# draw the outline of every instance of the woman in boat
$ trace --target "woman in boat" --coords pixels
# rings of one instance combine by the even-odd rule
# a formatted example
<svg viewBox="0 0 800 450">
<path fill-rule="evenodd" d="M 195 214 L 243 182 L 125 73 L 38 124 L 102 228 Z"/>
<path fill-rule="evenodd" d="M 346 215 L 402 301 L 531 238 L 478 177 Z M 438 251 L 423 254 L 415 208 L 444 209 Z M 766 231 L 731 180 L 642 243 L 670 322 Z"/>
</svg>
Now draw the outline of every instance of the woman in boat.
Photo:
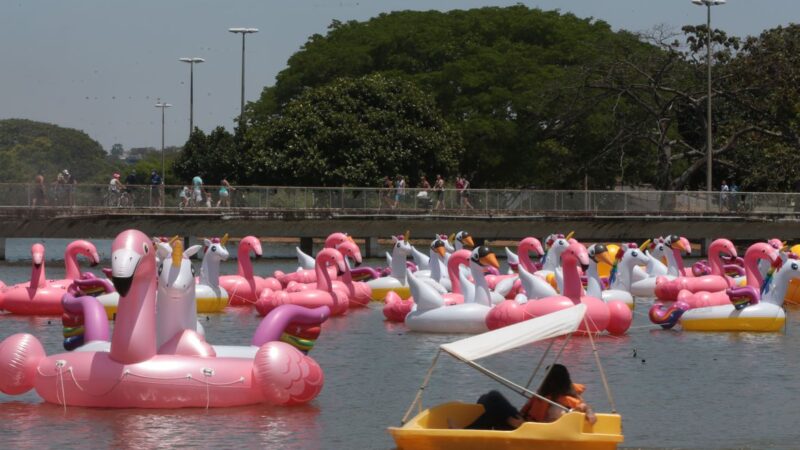
<svg viewBox="0 0 800 450">
<path fill-rule="evenodd" d="M 480 397 L 478 403 L 484 406 L 485 412 L 466 428 L 476 429 L 513 430 L 527 421 L 544 422 L 552 422 L 558 419 L 566 412 L 572 410 L 586 413 L 586 420 L 591 424 L 596 423 L 596 418 L 590 406 L 584 402 L 581 396 L 585 389 L 584 385 L 572 383 L 569 373 L 566 367 L 560 364 L 554 364 L 537 392 L 538 396 L 533 396 L 518 412 L 502 394 L 494 390 Z M 539 397 L 543 397 L 564 407 L 563 408 L 544 400 Z"/>
</svg>

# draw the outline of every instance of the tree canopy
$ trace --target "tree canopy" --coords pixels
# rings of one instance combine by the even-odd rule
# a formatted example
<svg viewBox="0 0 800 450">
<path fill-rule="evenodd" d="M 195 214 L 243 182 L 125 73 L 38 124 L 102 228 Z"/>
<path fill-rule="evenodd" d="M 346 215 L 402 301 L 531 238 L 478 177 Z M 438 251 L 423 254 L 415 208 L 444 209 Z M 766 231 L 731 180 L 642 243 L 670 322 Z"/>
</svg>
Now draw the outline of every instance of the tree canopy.
<svg viewBox="0 0 800 450">
<path fill-rule="evenodd" d="M 0 180 L 8 182 L 31 182 L 36 174 L 43 174 L 46 180 L 53 181 L 57 173 L 66 169 L 81 182 L 94 180 L 105 169 L 104 178 L 108 173 L 108 165 L 105 159 L 106 153 L 98 142 L 92 139 L 82 131 L 65 128 L 51 124 L 22 119 L 0 120 L 0 159 L 3 163 L 0 167 Z"/>
<path fill-rule="evenodd" d="M 298 184 L 331 186 L 352 185 L 356 186 L 375 185 L 385 175 L 405 174 L 415 177 L 425 173 L 448 173 L 454 171 L 462 152 L 461 139 L 442 118 L 432 99 L 411 83 L 403 80 L 377 74 L 358 78 L 339 78 L 329 84 L 305 90 L 287 103 L 280 114 L 272 117 L 262 126 L 252 127 L 248 135 L 252 146 L 249 153 L 250 179 L 273 184 Z"/>
</svg>

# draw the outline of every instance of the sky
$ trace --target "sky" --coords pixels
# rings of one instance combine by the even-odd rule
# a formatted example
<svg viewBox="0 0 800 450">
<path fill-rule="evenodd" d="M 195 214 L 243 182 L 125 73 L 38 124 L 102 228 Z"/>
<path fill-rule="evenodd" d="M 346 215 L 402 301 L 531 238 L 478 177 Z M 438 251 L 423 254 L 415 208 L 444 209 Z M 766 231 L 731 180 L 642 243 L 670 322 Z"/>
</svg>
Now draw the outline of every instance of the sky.
<svg viewBox="0 0 800 450">
<path fill-rule="evenodd" d="M 246 37 L 246 101 L 256 100 L 264 87 L 272 85 L 288 59 L 315 33 L 324 34 L 332 20 L 366 20 L 383 12 L 402 10 L 445 10 L 521 4 L 546 10 L 555 9 L 605 21 L 616 30 L 644 31 L 663 25 L 679 30 L 682 25 L 705 23 L 707 8 L 694 5 L 690 0 L 538 0 L 534 1 L 450 0 L 159 0 L 0 0 L 0 119 L 23 118 L 84 130 L 107 150 L 117 142 L 125 147 L 161 147 L 161 111 L 153 105 L 160 99 L 174 105 L 166 110 L 165 129 L 166 145 L 183 145 L 189 134 L 189 64 L 179 62 L 179 57 L 202 57 L 207 61 L 194 67 L 194 125 L 207 132 L 220 125 L 232 130 L 239 112 L 241 81 L 241 36 L 226 31 L 232 27 L 255 27 L 261 31 Z M 729 0 L 728 4 L 712 7 L 712 25 L 740 38 L 800 19 L 800 0 Z"/>
</svg>

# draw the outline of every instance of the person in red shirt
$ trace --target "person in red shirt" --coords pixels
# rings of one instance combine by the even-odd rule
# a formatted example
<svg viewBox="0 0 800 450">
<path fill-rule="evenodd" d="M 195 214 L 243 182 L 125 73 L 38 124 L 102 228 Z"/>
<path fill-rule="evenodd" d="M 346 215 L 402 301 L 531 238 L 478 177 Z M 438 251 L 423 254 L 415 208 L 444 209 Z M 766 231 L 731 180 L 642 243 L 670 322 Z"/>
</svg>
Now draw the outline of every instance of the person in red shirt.
<svg viewBox="0 0 800 450">
<path fill-rule="evenodd" d="M 585 386 L 572 383 L 569 373 L 566 367 L 560 364 L 554 364 L 537 392 L 539 396 L 544 397 L 564 407 L 558 407 L 534 395 L 518 412 L 499 391 L 491 391 L 479 398 L 478 403 L 484 406 L 485 412 L 466 428 L 477 429 L 514 430 L 526 421 L 551 422 L 556 420 L 569 410 L 579 411 L 586 413 L 586 420 L 591 424 L 596 423 L 596 417 L 590 406 L 583 401 L 581 394 L 585 391 Z"/>
</svg>

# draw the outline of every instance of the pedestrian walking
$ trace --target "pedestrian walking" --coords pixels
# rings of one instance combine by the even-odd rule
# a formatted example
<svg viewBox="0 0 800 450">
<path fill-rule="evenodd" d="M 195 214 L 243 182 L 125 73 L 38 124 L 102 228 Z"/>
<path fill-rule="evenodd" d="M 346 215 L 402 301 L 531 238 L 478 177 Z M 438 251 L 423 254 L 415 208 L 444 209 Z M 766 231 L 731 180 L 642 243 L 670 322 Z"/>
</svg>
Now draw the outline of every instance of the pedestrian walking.
<svg viewBox="0 0 800 450">
<path fill-rule="evenodd" d="M 220 184 L 219 194 L 219 198 L 216 206 L 218 207 L 221 205 L 229 208 L 231 205 L 230 200 L 230 196 L 231 192 L 237 190 L 231 186 L 226 177 L 223 177 Z"/>
<path fill-rule="evenodd" d="M 156 170 L 152 170 L 150 178 L 150 185 L 151 197 L 153 206 L 158 207 L 162 207 L 162 191 L 163 187 L 162 183 L 162 179 Z"/>
<path fill-rule="evenodd" d="M 44 176 L 40 173 L 35 176 L 34 181 L 33 195 L 32 202 L 32 206 L 47 206 L 46 189 Z"/>
<path fill-rule="evenodd" d="M 436 197 L 436 204 L 434 209 L 444 209 L 444 190 L 445 182 L 443 178 L 440 174 L 437 174 L 433 189 L 435 193 Z"/>
</svg>

